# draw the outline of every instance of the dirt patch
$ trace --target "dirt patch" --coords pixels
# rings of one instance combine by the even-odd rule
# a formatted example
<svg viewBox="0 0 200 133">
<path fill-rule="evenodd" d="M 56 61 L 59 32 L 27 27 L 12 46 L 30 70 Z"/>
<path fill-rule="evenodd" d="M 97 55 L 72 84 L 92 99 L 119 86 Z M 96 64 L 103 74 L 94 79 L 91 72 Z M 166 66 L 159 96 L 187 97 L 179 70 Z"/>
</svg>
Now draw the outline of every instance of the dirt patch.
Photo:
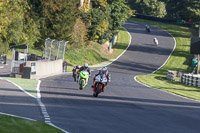
<svg viewBox="0 0 200 133">
<path fill-rule="evenodd" d="M 101 51 L 106 54 L 108 55 L 112 55 L 113 51 L 113 50 L 112 48 L 110 52 L 109 49 L 110 42 L 107 41 L 107 42 L 101 45 Z"/>
</svg>

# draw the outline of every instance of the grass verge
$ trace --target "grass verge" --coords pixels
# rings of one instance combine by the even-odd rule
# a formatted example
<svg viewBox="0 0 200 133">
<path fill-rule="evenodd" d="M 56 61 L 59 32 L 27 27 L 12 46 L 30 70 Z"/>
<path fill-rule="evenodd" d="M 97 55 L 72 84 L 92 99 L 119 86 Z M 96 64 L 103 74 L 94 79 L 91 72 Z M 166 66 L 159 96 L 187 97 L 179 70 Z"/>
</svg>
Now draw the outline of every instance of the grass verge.
<svg viewBox="0 0 200 133">
<path fill-rule="evenodd" d="M 63 133 L 62 131 L 53 127 L 49 125 L 44 123 L 45 122 L 36 121 L 26 120 L 21 118 L 13 117 L 5 115 L 0 115 L 0 132 L 3 133 L 34 133 Z"/>
<path fill-rule="evenodd" d="M 65 55 L 65 60 L 72 66 L 68 65 L 67 71 L 71 71 L 73 67 L 71 67 L 79 64 L 82 65 L 85 63 L 87 63 L 91 66 L 92 65 L 98 66 L 105 65 L 108 61 L 108 63 L 119 56 L 126 48 L 127 47 L 129 43 L 130 37 L 127 31 L 122 28 L 119 31 L 117 38 L 117 41 L 113 48 L 113 52 L 111 53 L 108 52 L 108 49 L 105 49 L 105 51 L 102 51 L 101 46 L 102 45 L 98 44 L 93 43 L 93 44 L 86 47 L 76 49 L 71 47 L 67 49 Z"/>
<path fill-rule="evenodd" d="M 174 93 L 179 95 L 198 100 L 200 100 L 200 88 L 195 87 L 182 84 L 177 80 L 173 82 L 169 81 L 166 79 L 166 75 L 168 70 L 172 70 L 185 72 L 187 73 L 192 72 L 191 61 L 193 57 L 194 56 L 190 54 L 190 37 L 195 35 L 195 31 L 192 29 L 185 27 L 174 25 L 164 23 L 160 23 L 152 21 L 145 20 L 133 18 L 132 17 L 131 21 L 147 24 L 154 26 L 159 27 L 167 31 L 168 32 L 175 38 L 176 42 L 176 48 L 167 62 L 161 69 L 156 72 L 152 74 L 146 75 L 141 75 L 137 77 L 137 80 L 151 87 L 160 89 Z"/>
<path fill-rule="evenodd" d="M 36 87 L 37 89 L 38 80 L 27 79 L 17 78 L 6 77 L 2 77 L 2 78 L 13 82 L 20 86 L 22 88 L 29 93 L 34 96 L 37 97 L 37 92 Z"/>
</svg>

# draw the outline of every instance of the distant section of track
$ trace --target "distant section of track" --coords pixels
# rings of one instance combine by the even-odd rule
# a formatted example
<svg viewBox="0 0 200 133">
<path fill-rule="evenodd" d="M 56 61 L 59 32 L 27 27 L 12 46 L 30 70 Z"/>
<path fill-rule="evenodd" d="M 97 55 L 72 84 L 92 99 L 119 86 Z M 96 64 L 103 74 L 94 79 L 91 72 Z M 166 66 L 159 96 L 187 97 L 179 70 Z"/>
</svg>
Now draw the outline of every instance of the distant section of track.
<svg viewBox="0 0 200 133">
<path fill-rule="evenodd" d="M 147 74 L 153 72 L 165 62 L 172 50 L 175 43 L 172 37 L 167 33 L 161 29 L 153 27 L 151 33 L 147 33 L 144 29 L 144 25 L 131 22 L 127 22 L 124 26 L 132 36 L 132 41 L 130 46 L 124 54 L 119 59 L 107 67 L 111 74 L 112 82 L 107 87 L 104 92 L 100 94 L 98 98 L 94 98 L 92 95 L 92 90 L 90 87 L 92 84 L 92 78 L 91 78 L 88 86 L 82 90 L 79 90 L 78 84 L 74 82 L 71 75 L 64 75 L 43 79 L 41 85 L 42 101 L 46 106 L 48 114 L 51 118 L 51 122 L 57 126 L 71 133 L 199 133 L 200 129 L 199 122 L 200 124 L 200 103 L 173 95 L 168 93 L 144 86 L 134 81 L 134 76 L 142 74 Z M 159 46 L 155 46 L 153 43 L 153 37 L 157 37 L 159 41 Z"/>
</svg>

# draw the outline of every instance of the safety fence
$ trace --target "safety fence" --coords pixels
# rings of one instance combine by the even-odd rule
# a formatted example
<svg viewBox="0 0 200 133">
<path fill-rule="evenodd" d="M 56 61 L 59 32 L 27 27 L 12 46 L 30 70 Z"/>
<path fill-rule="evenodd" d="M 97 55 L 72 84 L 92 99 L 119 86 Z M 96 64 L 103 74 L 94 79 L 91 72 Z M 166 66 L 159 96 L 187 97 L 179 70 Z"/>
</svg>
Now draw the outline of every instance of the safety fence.
<svg viewBox="0 0 200 133">
<path fill-rule="evenodd" d="M 47 60 L 53 60 L 64 59 L 65 48 L 68 42 L 69 41 L 58 41 L 54 39 L 47 38 L 45 41 L 45 47 L 43 53 L 43 58 L 45 58 Z"/>
</svg>

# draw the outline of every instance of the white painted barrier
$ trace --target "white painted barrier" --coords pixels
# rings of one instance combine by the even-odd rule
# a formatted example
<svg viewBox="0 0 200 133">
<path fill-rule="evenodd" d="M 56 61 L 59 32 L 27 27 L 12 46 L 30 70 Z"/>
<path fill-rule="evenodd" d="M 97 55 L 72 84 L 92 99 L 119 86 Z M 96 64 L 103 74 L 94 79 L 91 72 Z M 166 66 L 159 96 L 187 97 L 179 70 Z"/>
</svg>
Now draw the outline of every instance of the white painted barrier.
<svg viewBox="0 0 200 133">
<path fill-rule="evenodd" d="M 30 68 L 30 75 L 30 79 L 38 79 L 54 75 L 62 74 L 63 70 L 63 60 L 61 59 L 53 61 L 27 61 L 26 63 L 26 67 Z M 26 73 L 27 76 L 29 73 Z"/>
</svg>

